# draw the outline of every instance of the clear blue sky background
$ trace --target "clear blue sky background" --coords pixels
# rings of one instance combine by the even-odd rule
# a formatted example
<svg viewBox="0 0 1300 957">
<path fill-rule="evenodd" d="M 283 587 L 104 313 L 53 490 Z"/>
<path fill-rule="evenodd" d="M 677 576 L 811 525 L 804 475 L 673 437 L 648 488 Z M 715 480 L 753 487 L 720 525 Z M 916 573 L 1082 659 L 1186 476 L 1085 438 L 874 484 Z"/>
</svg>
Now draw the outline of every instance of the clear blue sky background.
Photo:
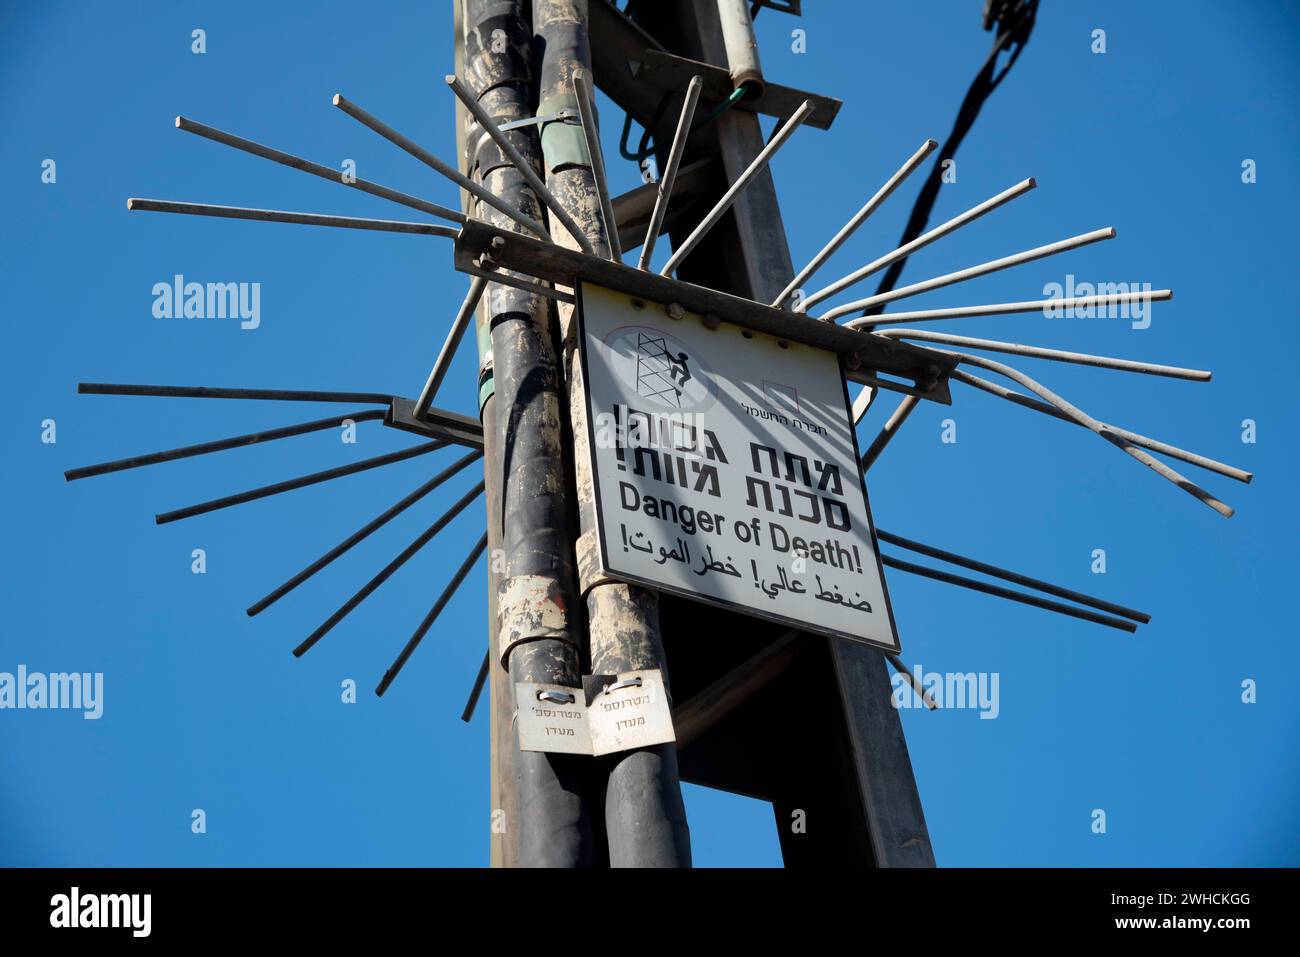
<svg viewBox="0 0 1300 957">
<path fill-rule="evenodd" d="M 466 727 L 457 718 L 484 648 L 484 574 L 477 570 L 382 702 L 370 690 L 482 527 L 477 505 L 301 661 L 288 651 L 474 480 L 466 473 L 255 621 L 242 609 L 421 481 L 449 453 L 158 528 L 153 513 L 403 446 L 409 438 L 367 423 L 354 446 L 330 432 L 68 485 L 64 468 L 325 415 L 320 406 L 75 396 L 77 380 L 417 392 L 464 287 L 445 240 L 127 213 L 127 195 L 416 219 L 419 215 L 175 131 L 177 112 L 334 165 L 355 158 L 360 175 L 451 205 L 455 190 L 328 104 L 339 90 L 447 158 L 454 156 L 451 98 L 439 80 L 452 64 L 450 3 L 5 4 L 0 11 L 0 167 L 3 171 L 5 522 L 0 670 L 104 671 L 105 716 L 95 723 L 68 712 L 0 711 L 0 863 L 32 865 L 484 865 L 489 820 L 486 711 Z M 1228 522 L 1091 434 L 955 385 L 952 410 L 924 404 L 870 474 L 872 506 L 882 527 L 1146 609 L 1155 619 L 1135 637 L 893 572 L 889 579 L 907 661 L 931 671 L 998 672 L 1002 713 L 905 711 L 903 719 L 938 860 L 946 865 L 1275 865 L 1300 863 L 1300 715 L 1294 606 L 1297 509 L 1288 475 L 1296 467 L 1295 308 L 1300 13 L 1295 3 L 1044 2 L 1032 42 L 958 153 L 958 180 L 939 195 L 935 223 L 1032 174 L 1038 190 L 913 258 L 908 282 L 1109 224 L 1118 240 L 925 296 L 915 307 L 1039 298 L 1047 281 L 1147 281 L 1178 293 L 1141 332 L 1122 322 L 1013 317 L 956 321 L 935 328 L 1214 369 L 1212 384 L 1185 383 L 1025 360 L 1019 363 L 1098 416 L 1258 472 L 1252 486 L 1182 467 L 1240 509 Z M 768 77 L 846 101 L 832 132 L 801 130 L 773 164 L 795 261 L 804 262 L 927 135 L 942 138 L 988 47 L 978 0 L 843 4 L 809 0 L 802 21 L 765 11 L 757 22 Z M 764 804 L 687 787 L 696 858 L 700 864 L 779 864 L 774 822 Z M 195 281 L 260 281 L 262 326 L 151 318 L 152 286 L 179 273 Z M 920 179 L 894 197 L 824 271 L 826 281 L 894 246 Z M 474 411 L 474 359 L 467 343 L 443 391 L 448 406 Z M 612 154 L 622 114 L 602 98 L 606 152 Z M 636 185 L 635 168 L 613 159 L 615 189 Z M 191 549 L 207 550 L 207 575 L 190 574 Z M 862 429 L 870 437 L 894 403 L 883 401 Z M 190 834 L 193 808 L 207 811 L 208 834 Z M 189 52 L 193 28 L 207 30 L 207 54 Z M 44 418 L 57 420 L 57 445 L 39 442 Z M 358 681 L 358 703 L 340 702 L 344 678 Z M 1242 444 L 1244 418 L 1258 421 L 1258 444 Z M 807 53 L 792 53 L 790 30 L 807 30 Z M 1106 29 L 1108 52 L 1090 52 L 1092 29 Z M 1107 550 L 1107 574 L 1090 572 L 1093 549 Z M 57 160 L 57 184 L 40 182 L 44 158 Z M 1258 681 L 1258 704 L 1240 702 L 1246 678 Z M 1258 183 L 1241 183 L 1243 159 L 1258 163 Z M 946 417 L 957 421 L 957 444 L 939 441 Z M 1094 808 L 1108 813 L 1107 834 L 1091 833 Z"/>
</svg>

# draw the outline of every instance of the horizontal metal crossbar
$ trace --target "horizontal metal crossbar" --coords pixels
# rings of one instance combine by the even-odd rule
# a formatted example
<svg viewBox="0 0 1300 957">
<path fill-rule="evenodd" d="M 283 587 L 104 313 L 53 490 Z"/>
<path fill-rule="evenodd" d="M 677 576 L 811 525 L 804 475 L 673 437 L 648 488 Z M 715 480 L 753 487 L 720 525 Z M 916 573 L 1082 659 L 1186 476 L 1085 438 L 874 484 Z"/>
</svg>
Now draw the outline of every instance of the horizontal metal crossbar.
<svg viewBox="0 0 1300 957">
<path fill-rule="evenodd" d="M 859 333 L 830 323 L 823 323 L 763 304 L 569 249 L 471 220 L 464 225 L 456 242 L 455 267 L 466 274 L 480 267 L 480 256 L 499 268 L 509 269 L 564 286 L 574 286 L 582 280 L 661 304 L 680 304 L 685 310 L 788 341 L 798 342 L 843 355 L 848 379 L 948 404 L 952 403 L 946 380 L 956 364 L 954 358 L 937 351 Z M 912 381 L 913 387 L 879 378 L 881 373 Z"/>
</svg>

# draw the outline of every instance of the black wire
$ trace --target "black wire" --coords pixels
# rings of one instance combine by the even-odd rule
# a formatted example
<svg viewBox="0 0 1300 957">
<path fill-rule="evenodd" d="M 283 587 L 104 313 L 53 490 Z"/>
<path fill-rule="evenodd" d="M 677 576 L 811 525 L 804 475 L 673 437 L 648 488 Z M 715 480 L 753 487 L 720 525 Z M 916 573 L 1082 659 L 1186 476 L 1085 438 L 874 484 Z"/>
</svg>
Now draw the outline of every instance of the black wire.
<svg viewBox="0 0 1300 957">
<path fill-rule="evenodd" d="M 631 127 L 632 117 L 631 113 L 626 113 L 622 132 L 620 137 L 619 148 L 620 155 L 625 159 L 638 163 L 651 156 L 655 152 L 654 148 L 648 146 L 652 133 L 652 129 L 657 128 L 669 104 L 670 94 L 666 91 L 661 97 L 655 111 L 654 120 L 644 129 L 636 153 L 630 152 L 627 147 L 627 142 Z"/>
<path fill-rule="evenodd" d="M 988 57 L 972 82 L 962 102 L 952 128 L 916 200 L 898 246 L 904 245 L 921 235 L 927 225 L 941 185 L 946 160 L 953 158 L 962 141 L 973 125 L 983 105 L 1014 65 L 1030 36 L 1035 22 L 1038 0 L 1017 0 L 998 21 L 998 33 Z M 906 256 L 891 265 L 879 283 L 876 296 L 894 289 L 907 261 Z M 1000 71 L 996 70 L 999 55 L 1007 50 L 1011 51 L 1006 63 Z M 863 316 L 879 314 L 883 309 L 883 304 L 864 310 Z"/>
<path fill-rule="evenodd" d="M 626 113 L 619 144 L 619 152 L 622 157 L 639 164 L 656 152 L 657 147 L 649 145 L 653 129 L 657 129 L 671 100 L 671 90 L 662 95 L 650 124 L 643 130 L 637 152 L 633 153 L 627 149 L 627 141 L 630 131 L 633 115 Z M 692 125 L 688 137 L 713 122 L 742 99 L 750 85 L 751 81 L 746 81 L 702 119 L 697 119 Z"/>
<path fill-rule="evenodd" d="M 625 118 L 619 142 L 619 153 L 625 159 L 640 164 L 656 152 L 658 147 L 650 145 L 653 130 L 658 128 L 672 97 L 671 91 L 665 91 L 658 103 L 651 123 L 644 128 L 637 150 L 633 152 L 628 149 L 628 141 L 631 131 L 632 117 L 631 113 L 625 113 Z M 736 104 L 744 95 L 742 91 L 748 85 L 748 81 L 721 103 L 705 118 L 694 122 L 688 134 L 692 135 L 697 131 L 712 122 Z M 624 16 L 635 21 L 635 8 L 639 0 L 629 0 L 623 11 Z M 759 5 L 755 3 L 755 10 L 751 10 L 751 21 L 755 14 Z"/>
</svg>

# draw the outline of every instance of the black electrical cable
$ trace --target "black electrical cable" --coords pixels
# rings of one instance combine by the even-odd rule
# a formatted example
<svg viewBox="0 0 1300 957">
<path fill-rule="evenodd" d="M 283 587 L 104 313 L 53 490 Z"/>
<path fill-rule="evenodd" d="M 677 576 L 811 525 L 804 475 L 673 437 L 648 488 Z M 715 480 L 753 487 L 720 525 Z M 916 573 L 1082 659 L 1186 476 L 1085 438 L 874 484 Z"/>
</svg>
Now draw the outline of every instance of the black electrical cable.
<svg viewBox="0 0 1300 957">
<path fill-rule="evenodd" d="M 655 153 L 659 147 L 650 145 L 653 130 L 658 128 L 672 97 L 671 90 L 662 95 L 656 107 L 652 121 L 643 131 L 636 152 L 629 150 L 628 143 L 633 118 L 630 113 L 626 113 L 619 143 L 619 153 L 625 159 L 640 164 Z M 705 118 L 694 123 L 690 131 L 691 135 L 711 123 L 741 100 L 750 86 L 749 80 L 739 86 L 724 100 L 715 107 Z M 633 17 L 633 10 L 636 0 L 629 0 L 623 11 L 624 16 Z"/>
<path fill-rule="evenodd" d="M 973 125 L 981 108 L 1015 63 L 1028 41 L 1035 22 L 1038 0 L 1008 0 L 997 12 L 997 35 L 989 55 L 967 91 L 950 132 L 916 200 L 900 241 L 899 247 L 921 235 L 927 224 L 941 186 L 946 160 L 953 158 L 962 141 Z M 894 288 L 907 261 L 906 256 L 891 265 L 880 281 L 875 295 L 883 294 Z M 1009 57 L 1001 70 L 997 69 L 998 57 L 1005 51 L 1009 51 Z M 883 304 L 864 310 L 863 316 L 879 314 L 883 309 Z"/>
<path fill-rule="evenodd" d="M 661 98 L 657 106 L 654 119 L 643 132 L 637 151 L 633 153 L 628 150 L 627 143 L 632 121 L 632 114 L 626 113 L 619 144 L 619 152 L 622 157 L 638 164 L 655 153 L 658 147 L 649 145 L 653 129 L 658 127 L 671 97 L 666 92 Z M 703 119 L 692 125 L 691 134 L 708 125 L 744 98 L 751 82 L 747 81 L 738 87 Z"/>
</svg>

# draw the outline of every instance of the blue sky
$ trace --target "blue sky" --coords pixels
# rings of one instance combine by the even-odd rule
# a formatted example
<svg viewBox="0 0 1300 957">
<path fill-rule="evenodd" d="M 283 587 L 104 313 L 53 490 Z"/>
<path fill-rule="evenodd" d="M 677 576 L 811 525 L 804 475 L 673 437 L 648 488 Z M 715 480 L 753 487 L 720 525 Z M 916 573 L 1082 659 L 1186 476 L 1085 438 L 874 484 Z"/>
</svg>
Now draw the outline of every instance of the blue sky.
<svg viewBox="0 0 1300 957">
<path fill-rule="evenodd" d="M 60 473 L 74 466 L 324 416 L 335 406 L 75 396 L 77 380 L 417 392 L 465 286 L 442 239 L 127 213 L 128 195 L 413 219 L 420 215 L 175 131 L 176 113 L 333 165 L 355 159 L 359 175 L 453 206 L 455 190 L 328 104 L 339 91 L 450 160 L 454 155 L 451 98 L 439 79 L 452 65 L 450 4 L 285 4 L 48 4 L 0 8 L 5 283 L 6 532 L 0 670 L 104 672 L 104 717 L 94 722 L 65 711 L 0 711 L 0 865 L 483 865 L 488 857 L 487 713 L 466 727 L 457 718 L 484 648 L 485 575 L 476 570 L 384 700 L 370 691 L 482 528 L 477 505 L 300 661 L 288 651 L 474 481 L 468 471 L 255 620 L 242 609 L 454 458 L 452 451 L 158 528 L 153 513 L 405 446 L 409 438 L 366 422 L 352 446 L 331 432 L 69 484 Z M 1136 281 L 1176 290 L 1145 330 L 1122 321 L 1020 317 L 956 320 L 932 328 L 1214 370 L 1208 385 L 1018 359 L 1017 364 L 1096 416 L 1256 472 L 1251 487 L 1185 465 L 1183 470 L 1239 509 L 1227 522 L 1092 434 L 955 385 L 952 409 L 923 404 L 868 476 L 873 510 L 880 527 L 1144 609 L 1154 620 L 1135 637 L 893 572 L 888 577 L 906 660 L 929 671 L 998 673 L 1001 713 L 904 711 L 903 719 L 938 861 L 948 865 L 1294 865 L 1300 862 L 1297 649 L 1292 599 L 1298 512 L 1285 477 L 1297 464 L 1292 358 L 1299 346 L 1292 293 L 1299 149 L 1296 3 L 1044 3 L 1031 43 L 966 140 L 931 221 L 937 223 L 1032 174 L 1036 191 L 913 257 L 905 283 L 1111 224 L 1117 240 L 919 297 L 908 308 L 1040 298 L 1049 281 Z M 804 263 L 924 138 L 942 138 L 988 46 L 975 0 L 853 6 L 813 2 L 802 21 L 767 11 L 756 21 L 768 78 L 845 100 L 832 131 L 800 130 L 772 164 L 795 261 Z M 779 864 L 775 827 L 764 804 L 687 787 L 697 863 Z M 261 282 L 261 325 L 153 319 L 151 287 L 179 273 L 192 280 Z M 893 247 L 920 182 L 902 188 L 818 276 L 826 282 Z M 467 343 L 442 390 L 446 406 L 473 413 L 475 360 Z M 602 98 L 606 153 L 612 157 L 622 114 Z M 610 159 L 616 191 L 639 182 L 632 163 Z M 861 432 L 868 441 L 894 403 L 874 407 Z M 190 573 L 192 549 L 206 550 L 207 574 Z M 207 53 L 190 52 L 192 29 L 207 30 Z M 190 833 L 194 808 L 207 812 L 207 834 Z M 42 420 L 57 421 L 57 443 L 41 443 Z M 345 678 L 357 680 L 357 704 L 340 701 Z M 807 30 L 805 54 L 791 51 L 793 28 Z M 1256 420 L 1257 443 L 1242 443 L 1242 420 Z M 1242 160 L 1255 160 L 1258 182 L 1242 183 Z M 941 442 L 943 419 L 956 421 L 957 443 Z M 44 159 L 56 160 L 57 182 L 41 183 Z M 1092 833 L 1093 809 L 1106 811 L 1106 834 Z M 1241 702 L 1245 679 L 1257 682 L 1257 703 Z M 1090 52 L 1096 28 L 1106 30 L 1106 53 Z M 1096 548 L 1106 550 L 1106 574 L 1091 572 Z"/>
</svg>

